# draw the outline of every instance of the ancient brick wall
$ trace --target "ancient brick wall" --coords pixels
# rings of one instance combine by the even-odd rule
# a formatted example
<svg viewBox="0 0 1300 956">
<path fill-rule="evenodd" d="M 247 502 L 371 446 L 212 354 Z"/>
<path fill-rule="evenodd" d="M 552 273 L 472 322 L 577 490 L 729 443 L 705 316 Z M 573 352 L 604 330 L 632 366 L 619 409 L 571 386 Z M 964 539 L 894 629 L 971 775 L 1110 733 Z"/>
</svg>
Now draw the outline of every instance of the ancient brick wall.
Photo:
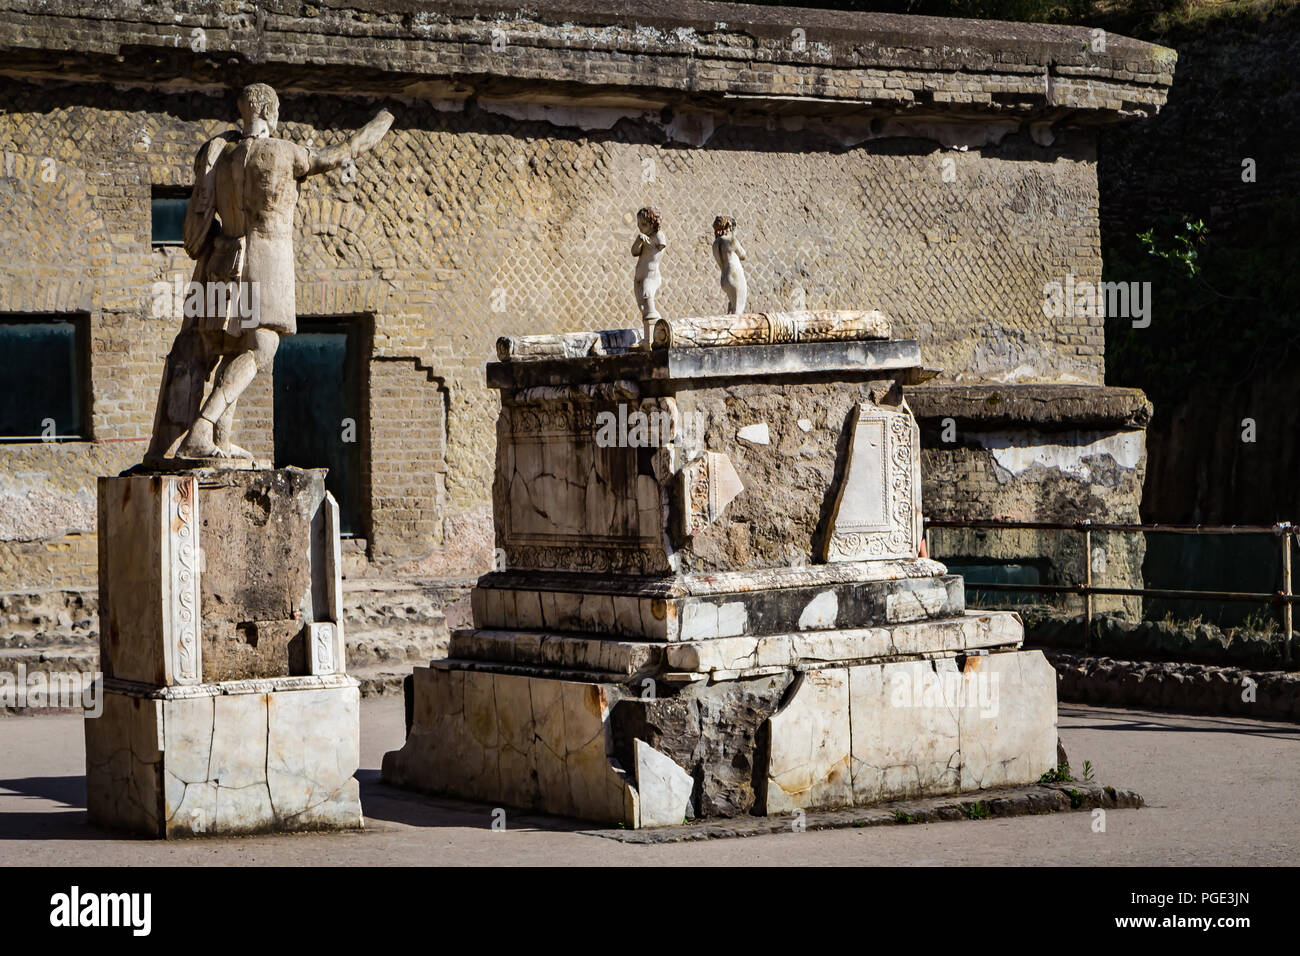
<svg viewBox="0 0 1300 956">
<path fill-rule="evenodd" d="M 234 124 L 237 87 L 258 79 L 281 88 L 280 135 L 310 147 L 336 144 L 384 105 L 398 118 L 379 148 L 355 165 L 305 182 L 296 217 L 298 314 L 365 322 L 364 508 L 370 557 L 381 564 L 428 572 L 481 567 L 487 550 L 496 399 L 483 385 L 483 368 L 499 335 L 634 326 L 638 320 L 631 291 L 633 211 L 649 202 L 662 208 L 669 244 L 659 308 L 667 315 L 712 314 L 725 303 L 708 247 L 713 216 L 735 215 L 746 250 L 751 309 L 880 308 L 893 318 L 895 335 L 919 337 L 928 363 L 946 368 L 944 380 L 1102 383 L 1103 337 L 1100 318 L 1048 319 L 1041 310 L 1045 282 L 1100 277 L 1094 132 L 1065 121 L 1076 113 L 1093 123 L 1155 112 L 1170 80 L 1171 52 L 1116 36 L 1105 52 L 1087 50 L 1084 30 L 992 23 L 954 48 L 947 21 L 684 3 L 672 23 L 645 3 L 607 14 L 585 4 L 503 15 L 460 2 L 439 13 L 399 0 L 334 0 L 321 4 L 122 4 L 116 14 L 82 0 L 0 0 L 0 45 L 6 52 L 0 121 L 0 311 L 86 315 L 89 333 L 91 442 L 0 446 L 0 508 L 20 517 L 0 523 L 0 589 L 92 582 L 85 541 L 69 544 L 62 534 L 86 531 L 83 504 L 95 477 L 137 461 L 147 441 L 163 359 L 178 326 L 177 303 L 156 301 L 154 284 L 188 280 L 192 264 L 178 248 L 150 245 L 151 189 L 190 185 L 195 149 Z M 238 442 L 263 457 L 272 455 L 272 381 L 263 375 L 241 401 Z M 40 572 L 23 569 L 40 552 Z"/>
<path fill-rule="evenodd" d="M 341 171 L 305 183 L 297 217 L 298 312 L 305 315 L 367 315 L 375 323 L 370 381 L 371 541 L 375 556 L 413 558 L 441 545 L 444 513 L 481 509 L 489 498 L 495 399 L 481 386 L 483 365 L 498 335 L 630 326 L 637 322 L 631 291 L 631 213 L 646 202 L 663 208 L 670 242 L 661 307 L 666 314 L 708 314 L 724 306 L 709 252 L 709 223 L 718 212 L 737 216 L 745 243 L 752 309 L 877 306 L 894 317 L 896 334 L 921 338 L 927 359 L 963 382 L 997 374 L 1029 380 L 1101 381 L 1102 335 L 1096 319 L 1051 323 L 1039 311 L 1043 283 L 1065 275 L 1096 276 L 1100 269 L 1091 150 L 1085 139 L 1046 149 L 1011 138 L 998 147 L 958 153 L 913 139 L 847 149 L 822 141 L 749 130 L 722 131 L 702 150 L 664 144 L 654 131 L 626 121 L 610 130 L 587 130 L 405 106 L 391 137 L 348 178 Z M 188 184 L 197 145 L 230 125 L 231 97 L 8 83 L 9 112 L 0 121 L 0 150 L 14 157 L 3 237 L 6 256 L 0 311 L 79 309 L 91 314 L 93 436 L 126 442 L 138 456 L 149 431 L 162 360 L 179 323 L 174 307 L 154 315 L 153 283 L 188 279 L 191 262 L 175 247 L 150 247 L 151 186 Z M 280 134 L 303 144 L 326 145 L 365 121 L 373 106 L 321 97 L 286 96 Z M 240 442 L 260 455 L 270 455 L 270 381 L 259 379 L 240 407 Z M 93 446 L 70 444 L 42 449 L 51 461 L 81 461 L 90 482 Z M 55 182 L 39 179 L 46 156 L 54 162 Z M 14 446 L 0 446 L 0 460 L 13 460 Z"/>
</svg>

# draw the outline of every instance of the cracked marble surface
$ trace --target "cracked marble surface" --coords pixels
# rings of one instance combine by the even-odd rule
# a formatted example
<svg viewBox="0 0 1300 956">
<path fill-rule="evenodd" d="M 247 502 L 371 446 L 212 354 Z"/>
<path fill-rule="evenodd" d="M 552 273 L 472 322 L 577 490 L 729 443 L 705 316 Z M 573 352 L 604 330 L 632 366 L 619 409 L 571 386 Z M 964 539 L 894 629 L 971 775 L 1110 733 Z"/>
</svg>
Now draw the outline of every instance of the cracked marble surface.
<svg viewBox="0 0 1300 956">
<path fill-rule="evenodd" d="M 88 807 L 93 821 L 158 837 L 252 833 L 306 829 L 359 828 L 362 824 L 358 785 L 353 776 L 359 763 L 359 693 L 354 681 L 340 687 L 161 698 L 107 691 L 102 717 L 86 721 Z"/>
<path fill-rule="evenodd" d="M 1057 714 L 1054 671 L 1039 651 L 1010 651 L 964 658 L 867 664 L 807 673 L 769 723 L 771 757 L 767 772 L 767 812 L 869 805 L 882 801 L 1033 783 L 1056 764 Z"/>
<path fill-rule="evenodd" d="M 506 805 L 636 827 L 640 818 L 638 793 L 630 775 L 609 756 L 608 724 L 611 688 L 600 684 L 461 670 L 416 667 L 413 677 L 415 706 L 411 728 L 404 747 L 384 756 L 382 776 L 390 784 L 469 798 L 500 801 Z"/>
</svg>

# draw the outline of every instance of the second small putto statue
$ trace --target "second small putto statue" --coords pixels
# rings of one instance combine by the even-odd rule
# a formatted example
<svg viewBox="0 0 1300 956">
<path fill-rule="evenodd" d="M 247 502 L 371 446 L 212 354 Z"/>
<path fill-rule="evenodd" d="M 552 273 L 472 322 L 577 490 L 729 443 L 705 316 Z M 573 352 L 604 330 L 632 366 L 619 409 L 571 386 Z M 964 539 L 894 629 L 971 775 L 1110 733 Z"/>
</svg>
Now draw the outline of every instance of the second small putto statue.
<svg viewBox="0 0 1300 956">
<path fill-rule="evenodd" d="M 712 247 L 714 259 L 721 271 L 720 284 L 728 299 L 728 314 L 744 314 L 747 296 L 747 282 L 741 263 L 747 256 L 735 233 L 736 221 L 733 217 L 720 215 L 716 217 L 713 223 L 715 238 Z"/>
</svg>

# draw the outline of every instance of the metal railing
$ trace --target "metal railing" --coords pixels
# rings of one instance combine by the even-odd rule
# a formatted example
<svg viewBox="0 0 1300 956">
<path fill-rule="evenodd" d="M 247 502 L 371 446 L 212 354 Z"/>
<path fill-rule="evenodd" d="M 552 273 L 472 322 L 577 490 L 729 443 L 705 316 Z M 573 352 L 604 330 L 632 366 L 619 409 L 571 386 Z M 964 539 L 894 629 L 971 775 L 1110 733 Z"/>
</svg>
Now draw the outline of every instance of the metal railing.
<svg viewBox="0 0 1300 956">
<path fill-rule="evenodd" d="M 970 585 L 978 590 L 1079 595 L 1085 599 L 1086 641 L 1091 641 L 1094 595 L 1126 596 L 1232 602 L 1247 602 L 1281 606 L 1283 621 L 1282 659 L 1285 664 L 1290 664 L 1293 629 L 1293 611 L 1297 598 L 1293 591 L 1291 550 L 1293 537 L 1300 533 L 1300 529 L 1288 521 L 1270 526 L 1244 525 L 1187 525 L 1110 523 L 1085 520 L 1077 522 L 1041 522 L 989 519 L 938 519 L 924 518 L 927 553 L 933 555 L 930 531 L 935 529 L 1072 531 L 1083 535 L 1084 584 L 1070 585 L 981 583 Z M 1092 584 L 1092 536 L 1093 532 L 1247 535 L 1278 535 L 1281 551 L 1281 580 L 1279 589 L 1273 592 L 1217 591 L 1189 589 L 1100 587 Z"/>
</svg>

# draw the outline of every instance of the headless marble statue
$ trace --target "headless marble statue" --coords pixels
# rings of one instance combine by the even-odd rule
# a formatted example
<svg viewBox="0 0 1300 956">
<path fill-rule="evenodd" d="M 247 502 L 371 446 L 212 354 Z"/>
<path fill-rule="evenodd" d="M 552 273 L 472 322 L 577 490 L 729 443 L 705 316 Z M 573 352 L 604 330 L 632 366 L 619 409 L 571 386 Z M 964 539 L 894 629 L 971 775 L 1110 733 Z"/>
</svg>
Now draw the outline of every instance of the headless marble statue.
<svg viewBox="0 0 1300 956">
<path fill-rule="evenodd" d="M 252 459 L 252 455 L 230 441 L 236 403 L 258 373 L 269 367 L 282 336 L 296 332 L 293 218 L 301 179 L 334 169 L 378 145 L 394 117 L 384 110 L 345 143 L 318 152 L 274 136 L 278 121 L 278 98 L 271 87 L 258 83 L 245 88 L 238 99 L 243 132 L 222 134 L 200 148 L 195 161 L 195 184 L 184 223 L 184 248 L 196 263 L 181 329 L 167 358 L 146 463 L 158 464 L 173 454 L 181 460 Z M 209 375 L 214 383 L 204 402 L 204 391 Z"/>
</svg>

